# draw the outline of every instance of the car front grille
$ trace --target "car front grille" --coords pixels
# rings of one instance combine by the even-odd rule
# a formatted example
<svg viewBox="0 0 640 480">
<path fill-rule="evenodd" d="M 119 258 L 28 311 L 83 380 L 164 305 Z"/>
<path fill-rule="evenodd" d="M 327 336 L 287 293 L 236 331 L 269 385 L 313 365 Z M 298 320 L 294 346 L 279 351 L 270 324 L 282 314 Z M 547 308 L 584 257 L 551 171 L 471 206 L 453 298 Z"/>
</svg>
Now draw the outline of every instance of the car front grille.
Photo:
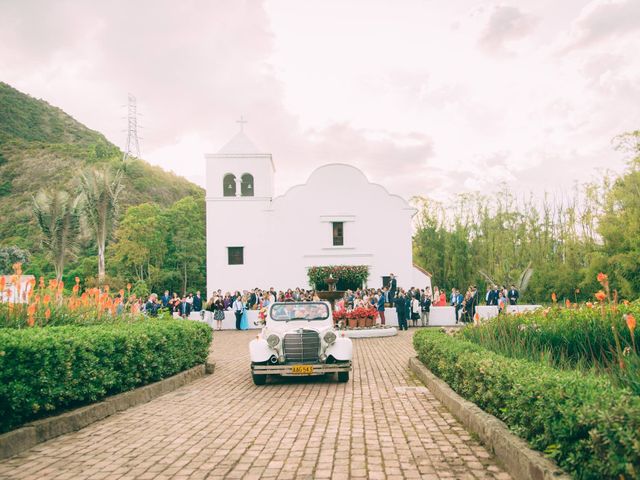
<svg viewBox="0 0 640 480">
<path fill-rule="evenodd" d="M 283 347 L 285 359 L 287 363 L 307 362 L 317 362 L 319 357 L 321 341 L 318 332 L 311 330 L 305 330 L 301 329 L 292 333 L 288 333 L 284 336 Z"/>
</svg>

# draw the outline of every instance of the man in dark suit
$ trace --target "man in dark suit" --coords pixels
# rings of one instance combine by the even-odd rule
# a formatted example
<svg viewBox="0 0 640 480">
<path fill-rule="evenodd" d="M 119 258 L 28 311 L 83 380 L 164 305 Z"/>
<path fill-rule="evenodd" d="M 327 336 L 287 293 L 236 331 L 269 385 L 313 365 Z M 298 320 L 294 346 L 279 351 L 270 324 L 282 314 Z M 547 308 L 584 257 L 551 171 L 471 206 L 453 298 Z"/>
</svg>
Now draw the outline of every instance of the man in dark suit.
<svg viewBox="0 0 640 480">
<path fill-rule="evenodd" d="M 188 318 L 191 312 L 191 304 L 189 301 L 187 296 L 183 296 L 180 306 L 180 311 L 181 317 L 185 319 Z"/>
<path fill-rule="evenodd" d="M 491 290 L 489 293 L 489 300 L 488 305 L 495 306 L 499 305 L 498 304 L 498 300 L 499 296 L 498 287 L 495 285 L 493 285 Z"/>
<path fill-rule="evenodd" d="M 512 283 L 511 288 L 508 292 L 508 298 L 510 305 L 516 305 L 519 299 L 519 292 L 516 288 Z"/>
<path fill-rule="evenodd" d="M 168 290 L 165 290 L 164 294 L 161 298 L 162 306 L 162 308 L 168 308 L 169 300 L 170 302 L 171 297 Z"/>
<path fill-rule="evenodd" d="M 193 298 L 192 306 L 192 310 L 195 312 L 200 312 L 202 309 L 203 302 L 200 291 L 197 291 L 195 296 Z"/>
<path fill-rule="evenodd" d="M 389 290 L 388 297 L 389 303 L 393 305 L 397 290 L 397 281 L 393 273 L 390 274 Z"/>
<path fill-rule="evenodd" d="M 471 312 L 471 314 L 474 318 L 477 308 L 479 304 L 479 293 L 476 285 L 474 285 L 470 288 L 472 288 L 472 299 L 471 308 L 472 306 Z"/>
<path fill-rule="evenodd" d="M 253 291 L 252 289 L 247 302 L 247 307 L 248 309 L 252 309 L 255 304 L 256 306 L 257 301 L 257 297 L 256 293 L 257 289 L 254 289 Z"/>
<path fill-rule="evenodd" d="M 401 290 L 399 294 L 394 300 L 397 315 L 398 319 L 398 325 L 400 330 L 408 330 L 407 323 L 407 311 L 406 298 Z"/>
<path fill-rule="evenodd" d="M 453 288 L 451 294 L 450 300 L 451 306 L 455 307 L 455 320 L 457 325 L 459 322 L 459 313 L 463 306 L 463 301 L 464 299 L 461 293 L 455 288 Z"/>
</svg>

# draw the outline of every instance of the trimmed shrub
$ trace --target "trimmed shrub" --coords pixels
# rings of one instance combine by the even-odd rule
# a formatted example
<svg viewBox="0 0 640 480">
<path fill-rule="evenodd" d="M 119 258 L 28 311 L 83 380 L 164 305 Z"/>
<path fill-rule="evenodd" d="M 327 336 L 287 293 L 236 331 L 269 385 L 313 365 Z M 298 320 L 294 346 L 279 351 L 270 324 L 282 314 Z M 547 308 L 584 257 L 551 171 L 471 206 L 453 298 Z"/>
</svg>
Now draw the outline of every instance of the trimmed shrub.
<svg viewBox="0 0 640 480">
<path fill-rule="evenodd" d="M 211 328 L 203 323 L 178 320 L 146 320 L 135 323 L 121 323 L 85 326 L 66 326 L 26 329 L 0 329 L 0 432 L 5 432 L 32 420 L 61 410 L 97 401 L 106 396 L 126 391 L 173 375 L 206 361 L 212 336 Z"/>
<path fill-rule="evenodd" d="M 504 357 L 465 340 L 447 335 L 441 332 L 421 330 L 414 335 L 414 346 L 420 360 L 436 375 L 445 381 L 459 394 L 505 422 L 512 431 L 529 442 L 532 447 L 547 454 L 569 473 L 580 479 L 602 479 L 606 478 L 627 479 L 640 478 L 640 399 L 627 390 L 613 387 L 607 378 L 571 370 L 564 371 L 530 361 Z"/>
</svg>

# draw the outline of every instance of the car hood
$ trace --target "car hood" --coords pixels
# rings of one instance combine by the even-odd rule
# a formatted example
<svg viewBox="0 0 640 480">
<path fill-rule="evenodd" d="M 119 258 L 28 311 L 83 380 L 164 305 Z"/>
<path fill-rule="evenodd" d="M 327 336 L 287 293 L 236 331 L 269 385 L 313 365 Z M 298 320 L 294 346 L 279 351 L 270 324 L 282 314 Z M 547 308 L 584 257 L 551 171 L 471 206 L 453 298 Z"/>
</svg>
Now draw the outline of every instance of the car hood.
<svg viewBox="0 0 640 480">
<path fill-rule="evenodd" d="M 265 327 L 265 331 L 278 334 L 282 336 L 289 332 L 293 332 L 299 329 L 312 330 L 317 331 L 320 335 L 333 328 L 332 324 L 326 322 L 296 320 L 292 321 L 277 321 L 268 322 Z"/>
</svg>

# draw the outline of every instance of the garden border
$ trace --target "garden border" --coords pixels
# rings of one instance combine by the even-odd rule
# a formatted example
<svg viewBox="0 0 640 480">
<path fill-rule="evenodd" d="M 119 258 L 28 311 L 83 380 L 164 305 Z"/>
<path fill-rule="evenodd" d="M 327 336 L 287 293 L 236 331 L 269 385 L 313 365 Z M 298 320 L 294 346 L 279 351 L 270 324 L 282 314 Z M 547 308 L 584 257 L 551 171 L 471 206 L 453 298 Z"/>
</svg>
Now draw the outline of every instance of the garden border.
<svg viewBox="0 0 640 480">
<path fill-rule="evenodd" d="M 132 390 L 108 397 L 101 401 L 57 415 L 28 423 L 21 427 L 7 433 L 0 435 L 0 460 L 11 457 L 31 448 L 36 445 L 62 435 L 76 431 L 114 414 L 132 407 L 146 403 L 158 397 L 175 390 L 205 375 L 214 373 L 215 363 L 210 356 L 206 362 L 167 378 Z"/>
<path fill-rule="evenodd" d="M 445 382 L 435 375 L 416 357 L 411 357 L 409 361 L 409 368 L 429 389 L 440 402 L 471 432 L 477 435 L 480 440 L 505 468 L 507 472 L 517 480 L 571 480 L 570 476 L 563 471 L 553 462 L 528 446 L 527 442 L 509 431 L 508 427 L 503 422 L 479 408 L 476 404 L 465 399 L 459 395 Z"/>
</svg>

